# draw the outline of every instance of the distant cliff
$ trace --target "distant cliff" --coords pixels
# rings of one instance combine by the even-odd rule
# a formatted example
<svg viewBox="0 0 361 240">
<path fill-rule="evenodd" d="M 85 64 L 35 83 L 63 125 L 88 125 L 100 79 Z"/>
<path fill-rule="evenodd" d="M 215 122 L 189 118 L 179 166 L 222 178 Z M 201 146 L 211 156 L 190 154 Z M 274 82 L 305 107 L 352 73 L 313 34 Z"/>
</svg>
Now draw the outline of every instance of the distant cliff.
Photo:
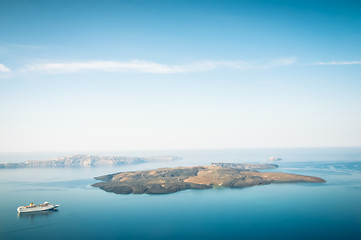
<svg viewBox="0 0 361 240">
<path fill-rule="evenodd" d="M 172 161 L 180 158 L 179 157 L 173 156 L 165 156 L 143 157 L 135 157 L 113 156 L 106 156 L 84 155 L 72 155 L 70 156 L 60 157 L 47 160 L 39 161 L 29 161 L 17 163 L 0 163 L 0 168 L 36 168 L 73 167 L 85 167 L 92 166 L 90 167 L 102 166 L 106 166 L 128 164 L 134 164 L 147 162 L 162 161 Z"/>
</svg>

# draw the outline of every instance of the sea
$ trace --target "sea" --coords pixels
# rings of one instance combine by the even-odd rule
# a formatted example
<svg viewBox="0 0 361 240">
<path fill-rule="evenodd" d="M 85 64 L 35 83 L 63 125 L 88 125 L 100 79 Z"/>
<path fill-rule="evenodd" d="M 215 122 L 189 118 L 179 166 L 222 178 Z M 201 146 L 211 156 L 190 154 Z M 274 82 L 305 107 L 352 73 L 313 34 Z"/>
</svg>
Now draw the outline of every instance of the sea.
<svg viewBox="0 0 361 240">
<path fill-rule="evenodd" d="M 117 155 L 122 156 L 147 156 L 174 155 L 182 158 L 171 162 L 156 162 L 108 167 L 21 169 L 0 169 L 0 239 L 182 239 L 361 239 L 361 147 L 348 148 L 230 149 L 202 150 L 180 150 L 115 152 L 14 153 L 0 154 L 0 162 L 19 162 L 29 160 L 42 160 L 50 158 L 75 154 Z M 281 161 L 273 162 L 279 165 L 278 169 L 267 170 L 322 177 L 327 183 L 293 183 L 264 185 L 239 189 L 217 188 L 202 190 L 187 190 L 169 194 L 154 195 L 140 194 L 119 195 L 106 192 L 90 185 L 96 182 L 94 177 L 117 172 L 153 169 L 163 167 L 207 165 L 214 162 L 251 163 L 269 163 L 270 156 L 281 157 Z M 27 205 L 31 202 L 42 203 L 46 201 L 61 205 L 57 211 L 51 211 L 18 215 L 16 210 L 18 206 Z"/>
</svg>

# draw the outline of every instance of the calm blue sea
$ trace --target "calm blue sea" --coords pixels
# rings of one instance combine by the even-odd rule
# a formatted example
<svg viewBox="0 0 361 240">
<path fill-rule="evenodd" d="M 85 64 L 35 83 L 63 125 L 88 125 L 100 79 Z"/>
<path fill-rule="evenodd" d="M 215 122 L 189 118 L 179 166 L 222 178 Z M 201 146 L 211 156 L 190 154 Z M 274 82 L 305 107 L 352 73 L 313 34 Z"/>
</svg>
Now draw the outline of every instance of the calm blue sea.
<svg viewBox="0 0 361 240">
<path fill-rule="evenodd" d="M 111 168 L 22 169 L 0 169 L 0 239 L 189 239 L 361 239 L 361 148 L 300 148 L 296 149 L 240 149 L 134 152 L 94 152 L 89 154 L 112 155 L 143 156 L 173 154 L 183 158 L 174 162 L 127 165 Z M 240 189 L 231 189 L 219 188 L 207 190 L 188 190 L 168 195 L 118 195 L 106 192 L 90 186 L 94 182 L 93 177 L 115 172 L 163 167 L 202 165 L 214 162 L 253 162 L 266 163 L 271 155 L 284 158 L 279 163 L 278 171 L 323 177 L 328 182 L 324 184 L 299 183 L 295 184 L 277 184 Z M 32 202 L 40 203 L 46 201 L 61 205 L 58 211 L 17 215 L 16 207 Z M 0 161 L 14 162 L 28 160 L 38 160 L 74 153 L 30 153 L 28 154 L 0 154 Z"/>
</svg>

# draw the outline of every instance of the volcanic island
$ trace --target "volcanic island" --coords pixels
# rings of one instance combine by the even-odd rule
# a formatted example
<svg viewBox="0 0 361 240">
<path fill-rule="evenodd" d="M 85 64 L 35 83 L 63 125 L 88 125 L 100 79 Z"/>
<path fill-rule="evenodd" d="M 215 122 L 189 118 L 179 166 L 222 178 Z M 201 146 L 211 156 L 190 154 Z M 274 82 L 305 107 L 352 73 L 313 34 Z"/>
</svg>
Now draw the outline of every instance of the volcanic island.
<svg viewBox="0 0 361 240">
<path fill-rule="evenodd" d="M 161 194 L 172 193 L 188 189 L 209 189 L 215 187 L 242 188 L 258 185 L 265 185 L 273 183 L 295 183 L 299 182 L 322 183 L 326 182 L 323 178 L 277 172 L 260 172 L 256 170 L 260 170 L 279 167 L 274 164 L 246 164 L 224 163 L 214 163 L 208 166 L 165 168 L 141 171 L 123 172 L 96 177 L 95 180 L 100 180 L 103 182 L 98 182 L 92 185 L 108 192 L 112 192 L 118 194 Z"/>
</svg>

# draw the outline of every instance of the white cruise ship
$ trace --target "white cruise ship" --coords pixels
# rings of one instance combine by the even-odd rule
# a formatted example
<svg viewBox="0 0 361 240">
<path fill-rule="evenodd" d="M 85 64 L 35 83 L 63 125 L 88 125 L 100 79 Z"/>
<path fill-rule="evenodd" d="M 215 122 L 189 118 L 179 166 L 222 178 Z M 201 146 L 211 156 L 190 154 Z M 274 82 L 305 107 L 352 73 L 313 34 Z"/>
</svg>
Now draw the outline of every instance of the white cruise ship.
<svg viewBox="0 0 361 240">
<path fill-rule="evenodd" d="M 29 204 L 31 205 L 25 206 L 21 206 L 17 208 L 17 210 L 19 213 L 34 212 L 41 211 L 54 210 L 61 205 L 55 205 L 51 204 L 48 202 L 43 202 L 45 203 L 36 205 L 32 203 Z"/>
</svg>

